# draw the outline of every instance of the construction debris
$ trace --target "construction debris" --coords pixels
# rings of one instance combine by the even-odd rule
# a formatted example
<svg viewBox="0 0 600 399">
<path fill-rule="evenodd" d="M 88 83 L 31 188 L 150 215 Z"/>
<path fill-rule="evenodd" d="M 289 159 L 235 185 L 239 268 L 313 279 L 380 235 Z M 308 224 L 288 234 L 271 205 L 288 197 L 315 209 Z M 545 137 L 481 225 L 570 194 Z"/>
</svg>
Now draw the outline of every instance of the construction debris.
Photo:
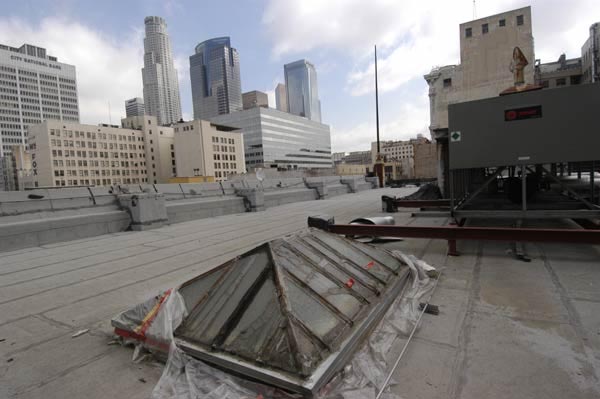
<svg viewBox="0 0 600 399">
<path fill-rule="evenodd" d="M 82 329 L 73 334 L 71 337 L 74 338 L 78 337 L 84 334 L 89 332 L 89 329 Z"/>
</svg>

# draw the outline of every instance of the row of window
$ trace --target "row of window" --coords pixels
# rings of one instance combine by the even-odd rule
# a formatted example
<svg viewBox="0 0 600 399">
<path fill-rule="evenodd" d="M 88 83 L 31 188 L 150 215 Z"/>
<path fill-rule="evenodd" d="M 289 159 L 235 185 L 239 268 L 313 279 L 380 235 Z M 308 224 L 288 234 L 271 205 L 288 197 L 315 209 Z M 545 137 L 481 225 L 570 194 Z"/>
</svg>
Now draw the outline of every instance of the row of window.
<svg viewBox="0 0 600 399">
<path fill-rule="evenodd" d="M 236 159 L 236 158 L 235 154 L 227 155 L 229 154 L 222 154 L 224 155 L 218 154 L 213 154 L 213 160 L 223 160 L 227 161 L 230 160 L 235 161 Z"/>
<path fill-rule="evenodd" d="M 235 139 L 231 138 L 219 137 L 212 136 L 212 141 L 213 143 L 230 144 L 235 144 Z"/>
<path fill-rule="evenodd" d="M 145 174 L 145 171 L 134 170 L 127 170 L 129 169 L 122 170 L 118 169 L 112 170 L 75 170 L 67 169 L 69 170 L 60 169 L 62 170 L 54 170 L 54 177 L 63 177 L 65 176 L 70 177 L 74 177 L 78 176 L 82 177 L 95 176 L 128 176 L 132 175 L 137 176 L 141 174 Z"/>
<path fill-rule="evenodd" d="M 236 163 L 219 162 L 215 162 L 214 165 L 214 169 L 233 169 L 233 170 L 237 169 Z"/>
<path fill-rule="evenodd" d="M 149 179 L 145 178 L 129 178 L 121 179 L 101 179 L 91 180 L 87 179 L 75 180 L 55 180 L 55 186 L 75 186 L 79 185 L 84 186 L 107 186 L 119 184 L 132 184 L 147 183 Z"/>
<path fill-rule="evenodd" d="M 518 26 L 520 26 L 524 24 L 524 16 L 519 14 L 516 18 L 517 27 Z M 490 24 L 486 23 L 481 25 L 481 28 L 482 34 L 487 34 L 489 31 L 489 25 Z M 466 38 L 472 37 L 473 31 L 472 32 L 472 27 L 467 27 L 465 30 L 465 37 L 468 37 Z M 505 27 L 506 25 L 506 20 L 501 18 L 498 22 L 498 26 L 501 27 Z"/>
</svg>

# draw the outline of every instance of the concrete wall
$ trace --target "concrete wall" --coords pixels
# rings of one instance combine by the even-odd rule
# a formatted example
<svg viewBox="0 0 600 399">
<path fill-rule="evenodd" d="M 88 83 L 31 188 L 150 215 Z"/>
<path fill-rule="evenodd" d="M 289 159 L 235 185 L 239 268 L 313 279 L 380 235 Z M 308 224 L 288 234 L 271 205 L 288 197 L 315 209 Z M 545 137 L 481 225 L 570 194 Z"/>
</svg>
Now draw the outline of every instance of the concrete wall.
<svg viewBox="0 0 600 399">
<path fill-rule="evenodd" d="M 423 143 L 414 145 L 414 178 L 433 178 L 437 177 L 437 154 L 436 143 Z"/>
<path fill-rule="evenodd" d="M 269 207 L 295 202 L 329 198 L 334 196 L 372 188 L 371 183 L 366 182 L 364 176 L 343 176 L 275 178 L 259 180 L 253 175 L 231 181 L 209 183 L 152 184 L 109 187 L 44 189 L 22 191 L 0 192 L 0 252 L 123 231 L 134 228 L 153 228 L 168 223 L 177 223 L 202 218 L 260 210 Z M 153 209 L 132 209 L 132 206 L 143 207 L 145 203 L 152 203 Z"/>
</svg>

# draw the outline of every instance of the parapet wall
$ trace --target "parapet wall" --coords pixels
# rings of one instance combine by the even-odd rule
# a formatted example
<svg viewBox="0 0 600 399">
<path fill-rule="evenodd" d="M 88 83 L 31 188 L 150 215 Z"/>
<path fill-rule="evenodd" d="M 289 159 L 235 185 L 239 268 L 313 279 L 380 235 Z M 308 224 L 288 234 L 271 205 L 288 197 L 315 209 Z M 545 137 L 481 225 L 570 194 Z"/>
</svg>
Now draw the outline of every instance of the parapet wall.
<svg viewBox="0 0 600 399">
<path fill-rule="evenodd" d="M 259 211 L 269 207 L 295 202 L 328 198 L 332 196 L 374 188 L 363 176 L 278 177 L 259 180 L 253 174 L 218 183 L 198 183 L 127 185 L 112 187 L 50 188 L 25 191 L 0 192 L 0 251 L 7 251 L 134 229 L 146 229 L 139 226 L 155 227 L 168 223 L 177 223 L 197 219 L 244 212 Z M 150 205 L 165 208 L 146 210 L 132 207 L 144 207 Z M 151 215 L 163 215 L 157 220 L 143 220 L 157 217 Z M 147 202 L 146 198 L 158 198 Z"/>
</svg>

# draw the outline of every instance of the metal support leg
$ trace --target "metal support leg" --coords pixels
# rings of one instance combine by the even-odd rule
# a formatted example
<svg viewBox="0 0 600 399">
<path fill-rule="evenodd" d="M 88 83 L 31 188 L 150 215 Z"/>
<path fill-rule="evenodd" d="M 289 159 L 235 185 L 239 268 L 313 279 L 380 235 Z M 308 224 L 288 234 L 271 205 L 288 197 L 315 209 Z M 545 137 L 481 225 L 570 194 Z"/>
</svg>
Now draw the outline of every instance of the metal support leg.
<svg viewBox="0 0 600 399">
<path fill-rule="evenodd" d="M 457 244 L 456 240 L 448 240 L 448 253 L 446 253 L 450 256 L 458 256 L 460 255 L 458 251 L 457 250 Z"/>
<path fill-rule="evenodd" d="M 592 161 L 591 165 L 590 178 L 590 202 L 595 205 L 595 161 Z"/>
<path fill-rule="evenodd" d="M 522 190 L 522 211 L 525 213 L 527 209 L 527 204 L 526 206 L 527 201 L 526 180 L 526 173 L 527 175 L 526 165 L 521 165 L 521 170 Z"/>
</svg>

